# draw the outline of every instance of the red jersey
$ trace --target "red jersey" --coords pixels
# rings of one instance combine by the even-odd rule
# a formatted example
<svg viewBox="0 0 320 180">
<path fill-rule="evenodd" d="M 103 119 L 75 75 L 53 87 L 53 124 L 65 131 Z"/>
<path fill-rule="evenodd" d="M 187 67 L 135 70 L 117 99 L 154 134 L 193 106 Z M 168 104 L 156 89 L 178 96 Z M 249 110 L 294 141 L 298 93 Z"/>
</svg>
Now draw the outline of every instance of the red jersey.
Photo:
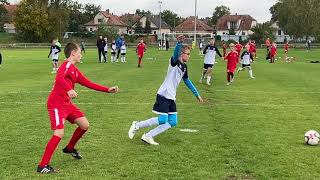
<svg viewBox="0 0 320 180">
<path fill-rule="evenodd" d="M 289 48 L 289 44 L 287 42 L 284 46 L 285 52 L 288 52 Z"/>
<path fill-rule="evenodd" d="M 146 48 L 144 43 L 139 43 L 137 46 L 137 54 L 139 55 L 143 55 L 145 51 Z"/>
<path fill-rule="evenodd" d="M 240 52 L 242 48 L 242 45 L 239 43 L 238 42 L 235 46 L 235 47 L 238 53 L 239 52 Z"/>
<path fill-rule="evenodd" d="M 256 52 L 256 47 L 254 43 L 249 43 L 250 49 L 249 47 L 249 52 L 252 53 Z"/>
<path fill-rule="evenodd" d="M 270 56 L 274 57 L 276 55 L 276 51 L 277 51 L 275 46 L 273 45 L 272 44 L 270 52 Z"/>
<path fill-rule="evenodd" d="M 56 107 L 58 106 L 59 107 L 71 104 L 71 100 L 67 93 L 67 92 L 75 88 L 75 83 L 77 83 L 81 84 L 81 85 L 95 90 L 104 92 L 108 92 L 109 87 L 99 85 L 92 82 L 83 75 L 78 69 L 75 65 L 68 61 L 64 61 L 62 65 L 59 67 L 52 90 L 48 98 L 48 102 L 47 103 L 48 107 L 52 107 L 52 106 Z"/>
<path fill-rule="evenodd" d="M 239 63 L 239 59 L 238 56 L 239 58 L 238 52 L 234 51 L 230 51 L 226 56 L 225 58 L 227 61 L 227 70 L 231 72 L 234 72 L 236 68 L 238 61 Z"/>
</svg>

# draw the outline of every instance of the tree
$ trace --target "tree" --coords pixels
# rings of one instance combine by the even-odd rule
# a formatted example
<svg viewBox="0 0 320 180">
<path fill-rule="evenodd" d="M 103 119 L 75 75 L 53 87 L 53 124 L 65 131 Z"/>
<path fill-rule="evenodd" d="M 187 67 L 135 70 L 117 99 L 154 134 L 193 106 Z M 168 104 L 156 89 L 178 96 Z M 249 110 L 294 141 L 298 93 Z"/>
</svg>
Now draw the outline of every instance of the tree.
<svg viewBox="0 0 320 180">
<path fill-rule="evenodd" d="M 277 15 L 278 24 L 280 28 L 282 28 L 285 32 L 293 37 L 298 38 L 304 37 L 308 38 L 310 36 L 316 36 L 319 34 L 320 24 L 319 25 L 320 18 L 319 14 L 320 10 L 320 0 L 307 0 L 303 1 L 295 0 L 279 0 L 278 4 L 274 5 L 272 10 L 274 10 L 273 14 Z"/>
<path fill-rule="evenodd" d="M 136 14 L 140 16 L 147 15 L 151 15 L 152 14 L 151 11 L 148 10 L 148 11 L 137 9 L 136 10 L 135 14 Z"/>
<path fill-rule="evenodd" d="M 47 7 L 49 3 L 38 0 L 22 0 L 17 8 L 16 13 L 14 20 L 15 26 L 19 37 L 26 41 L 31 42 L 40 42 L 44 40 L 49 40 L 47 39 L 52 38 L 51 28 L 49 20 L 49 15 L 47 11 Z"/>
<path fill-rule="evenodd" d="M 100 35 L 104 37 L 107 37 L 108 41 L 113 40 L 118 36 L 118 32 L 119 30 L 113 27 L 111 27 L 107 26 L 106 22 L 103 22 L 98 25 L 98 29 L 96 33 L 96 35 L 97 35 L 101 36 Z"/>
<path fill-rule="evenodd" d="M 227 7 L 223 5 L 219 6 L 217 6 L 214 11 L 212 16 L 209 22 L 207 23 L 211 26 L 213 26 L 217 24 L 218 19 L 226 15 L 230 15 L 231 14 L 230 12 L 230 8 Z"/>
<path fill-rule="evenodd" d="M 170 26 L 174 28 L 179 23 L 180 19 L 177 14 L 169 10 L 164 10 L 163 12 L 162 10 L 161 17 L 169 26 Z"/>
<path fill-rule="evenodd" d="M 257 43 L 262 44 L 266 38 L 270 38 L 272 41 L 274 38 L 274 36 L 272 32 L 274 32 L 274 30 L 271 26 L 271 24 L 267 22 L 268 23 L 258 24 L 250 30 L 253 31 L 253 34 L 250 35 L 250 39 L 255 40 Z"/>
<path fill-rule="evenodd" d="M 86 23 L 92 20 L 101 10 L 101 6 L 99 4 L 99 6 L 92 4 L 85 4 L 84 7 L 83 12 L 84 10 L 83 16 L 84 14 L 84 20 L 82 20 Z"/>
<path fill-rule="evenodd" d="M 135 25 L 134 30 L 136 34 L 140 34 L 143 33 L 143 29 L 142 25 L 140 21 L 139 20 L 136 24 L 136 27 Z"/>
<path fill-rule="evenodd" d="M 147 17 L 144 31 L 144 33 L 149 34 L 151 33 L 151 23 Z"/>
</svg>

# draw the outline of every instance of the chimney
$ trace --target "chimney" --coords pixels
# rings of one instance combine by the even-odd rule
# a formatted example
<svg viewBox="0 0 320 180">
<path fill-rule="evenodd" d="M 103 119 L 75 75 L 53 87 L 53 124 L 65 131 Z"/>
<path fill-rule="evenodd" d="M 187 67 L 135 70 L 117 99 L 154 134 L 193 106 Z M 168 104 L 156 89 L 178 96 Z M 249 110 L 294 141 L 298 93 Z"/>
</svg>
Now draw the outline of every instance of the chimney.
<svg viewBox="0 0 320 180">
<path fill-rule="evenodd" d="M 108 10 L 107 8 L 106 13 L 109 14 L 109 9 Z"/>
</svg>

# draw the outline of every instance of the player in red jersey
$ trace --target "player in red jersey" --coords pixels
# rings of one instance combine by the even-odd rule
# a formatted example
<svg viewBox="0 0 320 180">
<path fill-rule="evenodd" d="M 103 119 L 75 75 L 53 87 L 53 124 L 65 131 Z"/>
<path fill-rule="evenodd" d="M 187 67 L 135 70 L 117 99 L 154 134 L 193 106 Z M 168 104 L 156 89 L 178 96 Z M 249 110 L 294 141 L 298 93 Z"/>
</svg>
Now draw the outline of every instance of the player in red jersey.
<svg viewBox="0 0 320 180">
<path fill-rule="evenodd" d="M 289 45 L 287 41 L 284 46 L 285 59 L 287 59 L 287 55 L 289 50 Z"/>
<path fill-rule="evenodd" d="M 233 47 L 235 47 L 237 52 L 238 52 L 238 57 L 239 55 L 238 59 L 240 57 L 241 51 L 243 47 L 240 43 L 241 42 L 237 42 L 237 44 Z"/>
<path fill-rule="evenodd" d="M 272 43 L 270 49 L 270 63 L 274 63 L 275 57 L 277 52 L 276 45 L 275 43 Z"/>
<path fill-rule="evenodd" d="M 255 60 L 257 57 L 257 52 L 256 43 L 254 39 L 252 42 L 253 50 L 253 54 Z"/>
<path fill-rule="evenodd" d="M 228 45 L 226 44 L 224 40 L 222 40 L 223 56 L 224 57 L 225 57 L 227 52 Z"/>
<path fill-rule="evenodd" d="M 72 103 L 70 99 L 76 98 L 79 94 L 74 90 L 76 82 L 91 89 L 108 93 L 114 93 L 118 92 L 118 87 L 108 87 L 99 85 L 92 82 L 83 75 L 75 65 L 75 64 L 80 62 L 81 58 L 81 49 L 76 43 L 68 43 L 64 50 L 65 55 L 67 59 L 63 63 L 58 70 L 53 88 L 48 98 L 47 107 L 53 132 L 53 134 L 46 147 L 43 155 L 36 172 L 48 174 L 47 173 L 55 173 L 57 171 L 49 165 L 49 163 L 54 152 L 64 134 L 64 121 L 66 120 L 73 124 L 77 124 L 78 128 L 74 131 L 73 135 L 68 144 L 63 150 L 64 153 L 70 154 L 77 159 L 82 159 L 82 157 L 74 147 L 79 140 L 88 129 L 89 127 L 89 123 L 87 119 L 77 106 Z"/>
<path fill-rule="evenodd" d="M 237 64 L 239 61 L 239 56 L 235 46 L 232 42 L 229 46 L 231 49 L 231 51 L 226 55 L 225 59 L 227 62 L 227 85 L 229 85 L 233 82 L 234 78 L 234 72 L 237 66 Z"/>
<path fill-rule="evenodd" d="M 141 65 L 143 56 L 146 50 L 146 46 L 141 38 L 139 45 L 138 43 L 136 50 L 136 51 L 138 58 L 138 66 L 140 69 Z"/>
</svg>

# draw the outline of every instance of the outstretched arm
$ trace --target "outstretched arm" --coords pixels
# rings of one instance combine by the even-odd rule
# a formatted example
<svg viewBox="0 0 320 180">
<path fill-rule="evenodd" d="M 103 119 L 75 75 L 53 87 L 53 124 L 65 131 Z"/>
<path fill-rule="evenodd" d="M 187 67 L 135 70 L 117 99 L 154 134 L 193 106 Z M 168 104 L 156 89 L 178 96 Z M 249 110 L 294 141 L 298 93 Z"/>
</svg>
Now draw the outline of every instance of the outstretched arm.
<svg viewBox="0 0 320 180">
<path fill-rule="evenodd" d="M 181 36 L 177 37 L 177 43 L 175 48 L 174 51 L 173 55 L 171 59 L 171 64 L 172 66 L 176 65 L 177 62 L 180 56 L 181 51 L 182 47 L 182 42 L 183 42 L 185 38 L 184 36 Z"/>
<path fill-rule="evenodd" d="M 218 48 L 216 47 L 215 46 L 215 50 L 217 54 L 221 57 L 222 57 L 222 56 Z"/>
<path fill-rule="evenodd" d="M 203 102 L 203 101 L 199 93 L 196 88 L 192 82 L 189 78 L 183 78 L 183 80 L 186 86 L 191 90 L 194 95 L 198 100 L 199 102 Z"/>
</svg>

